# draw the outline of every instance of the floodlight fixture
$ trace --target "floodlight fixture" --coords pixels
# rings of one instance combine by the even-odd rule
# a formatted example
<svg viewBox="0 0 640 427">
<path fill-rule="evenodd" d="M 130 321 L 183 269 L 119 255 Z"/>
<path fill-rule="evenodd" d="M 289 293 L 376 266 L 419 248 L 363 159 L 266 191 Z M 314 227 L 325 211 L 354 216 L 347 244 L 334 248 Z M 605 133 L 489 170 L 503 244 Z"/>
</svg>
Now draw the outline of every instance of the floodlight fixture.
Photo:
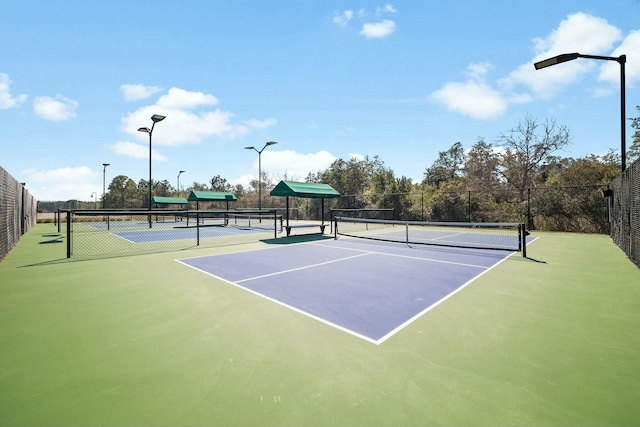
<svg viewBox="0 0 640 427">
<path fill-rule="evenodd" d="M 107 163 L 103 163 L 103 187 L 102 204 L 102 208 L 105 209 L 105 199 L 106 195 L 105 190 L 105 184 L 106 168 L 111 164 Z"/>
<path fill-rule="evenodd" d="M 569 54 L 563 54 L 538 62 L 534 64 L 535 69 L 537 70 L 551 66 L 561 63 L 570 61 L 580 57 L 580 53 L 571 53 Z"/>
<path fill-rule="evenodd" d="M 595 55 L 589 55 L 577 53 L 569 53 L 567 54 L 563 54 L 534 63 L 535 70 L 537 70 L 579 58 L 595 59 L 600 60 L 614 61 L 620 63 L 620 113 L 621 111 L 620 126 L 621 164 L 621 172 L 624 172 L 626 168 L 626 129 L 625 120 L 626 100 L 625 77 L 625 71 L 626 55 L 620 55 L 619 57 L 615 57 Z"/>
<path fill-rule="evenodd" d="M 137 131 L 148 133 L 149 135 L 149 175 L 148 188 L 149 186 L 148 195 L 149 198 L 148 203 L 148 209 L 151 210 L 152 208 L 152 134 L 156 123 L 165 120 L 166 116 L 155 114 L 151 118 L 153 123 L 151 128 L 145 127 L 140 127 Z M 149 214 L 149 227 L 150 229 L 152 224 L 151 220 L 151 216 Z"/>
<path fill-rule="evenodd" d="M 260 151 L 255 148 L 256 147 L 250 146 L 244 147 L 244 149 L 253 150 L 257 152 L 259 157 L 259 183 L 258 190 L 259 196 L 258 205 L 258 209 L 261 210 L 261 193 L 262 189 L 261 172 L 261 154 L 267 146 L 269 146 L 277 144 L 279 142 L 273 141 L 267 141 Z"/>
<path fill-rule="evenodd" d="M 180 195 L 180 175 L 185 172 L 186 172 L 185 170 L 181 170 L 178 172 L 177 179 L 177 190 L 178 198 Z"/>
</svg>

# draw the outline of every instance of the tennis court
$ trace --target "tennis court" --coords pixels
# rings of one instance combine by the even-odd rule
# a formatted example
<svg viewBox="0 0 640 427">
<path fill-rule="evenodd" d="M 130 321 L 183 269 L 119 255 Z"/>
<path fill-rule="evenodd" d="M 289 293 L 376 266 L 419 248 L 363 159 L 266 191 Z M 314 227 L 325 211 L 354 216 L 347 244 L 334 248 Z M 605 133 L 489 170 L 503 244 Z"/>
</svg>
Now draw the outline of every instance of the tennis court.
<svg viewBox="0 0 640 427">
<path fill-rule="evenodd" d="M 69 243 L 67 257 L 83 258 L 129 254 L 186 249 L 195 246 L 229 245 L 240 244 L 267 238 L 273 238 L 282 232 L 282 217 L 272 213 L 253 213 L 249 211 L 154 211 L 150 214 L 143 212 L 104 211 L 68 211 L 72 226 L 65 229 Z"/>
<path fill-rule="evenodd" d="M 640 349 L 640 271 L 608 236 L 533 232 L 527 258 L 513 252 L 406 244 L 316 235 L 257 240 L 223 246 L 181 247 L 177 250 L 90 259 L 65 257 L 66 235 L 51 224 L 36 224 L 0 264 L 0 425 L 25 426 L 41 425 L 330 426 L 376 425 L 517 426 L 632 426 L 640 424 L 640 379 L 636 374 Z M 93 235 L 98 239 L 122 239 L 101 231 Z"/>
<path fill-rule="evenodd" d="M 113 234 L 129 242 L 136 243 L 142 243 L 166 241 L 185 239 L 194 240 L 198 232 L 201 238 L 229 236 L 247 234 L 264 234 L 266 230 L 273 233 L 273 223 L 270 228 L 265 226 L 265 228 L 253 227 L 241 228 L 243 227 L 227 227 L 214 225 L 212 226 L 201 226 L 200 230 L 196 230 L 194 227 L 190 228 L 162 228 L 151 231 L 147 230 L 127 231 L 119 231 L 113 232 Z"/>
<path fill-rule="evenodd" d="M 506 258 L 509 253 L 486 250 L 452 249 L 447 250 L 393 243 L 364 241 L 351 238 L 340 239 L 276 247 L 272 249 L 185 259 L 180 262 L 318 320 L 376 344 L 380 344 L 415 319 L 464 287 Z"/>
</svg>

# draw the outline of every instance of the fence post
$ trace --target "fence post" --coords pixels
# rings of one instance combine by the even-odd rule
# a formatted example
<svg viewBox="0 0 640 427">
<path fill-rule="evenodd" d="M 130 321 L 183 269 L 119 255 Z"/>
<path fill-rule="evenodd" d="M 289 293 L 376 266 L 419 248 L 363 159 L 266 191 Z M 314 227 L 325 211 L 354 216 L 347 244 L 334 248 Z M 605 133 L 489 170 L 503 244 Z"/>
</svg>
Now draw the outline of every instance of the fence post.
<svg viewBox="0 0 640 427">
<path fill-rule="evenodd" d="M 533 219 L 531 216 L 531 188 L 527 188 L 527 223 L 528 229 L 533 229 Z"/>
<path fill-rule="evenodd" d="M 67 209 L 66 214 L 66 225 L 67 231 L 66 229 L 67 243 L 67 258 L 71 258 L 72 248 L 72 242 L 71 221 L 71 211 Z"/>
</svg>

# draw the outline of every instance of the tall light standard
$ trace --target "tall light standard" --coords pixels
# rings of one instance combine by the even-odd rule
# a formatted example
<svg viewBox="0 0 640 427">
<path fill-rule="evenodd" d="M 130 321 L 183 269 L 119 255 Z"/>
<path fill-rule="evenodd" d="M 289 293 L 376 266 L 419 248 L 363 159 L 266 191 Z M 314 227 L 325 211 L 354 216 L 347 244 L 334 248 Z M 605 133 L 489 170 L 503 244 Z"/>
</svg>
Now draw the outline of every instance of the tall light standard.
<svg viewBox="0 0 640 427">
<path fill-rule="evenodd" d="M 180 170 L 177 176 L 177 188 L 178 198 L 180 195 L 180 184 L 179 186 L 180 181 L 179 179 L 181 174 L 185 172 L 187 172 L 183 170 Z"/>
<path fill-rule="evenodd" d="M 571 53 L 567 54 L 562 54 L 533 64 L 536 70 L 537 70 L 579 58 L 584 58 L 601 60 L 614 61 L 618 62 L 620 65 L 620 106 L 621 116 L 620 120 L 621 134 L 621 171 L 624 172 L 626 168 L 626 148 L 625 107 L 626 103 L 625 76 L 625 71 L 626 55 L 621 55 L 618 57 L 614 57 L 582 54 L 578 53 Z"/>
<path fill-rule="evenodd" d="M 102 208 L 105 209 L 105 199 L 106 195 L 105 190 L 105 184 L 106 168 L 111 164 L 105 163 L 103 163 L 103 187 L 102 204 Z"/>
<path fill-rule="evenodd" d="M 138 131 L 148 133 L 149 135 L 149 179 L 148 183 L 149 187 L 148 192 L 149 199 L 148 203 L 148 209 L 151 210 L 152 208 L 152 134 L 156 123 L 165 120 L 166 116 L 155 114 L 151 117 L 153 123 L 151 128 L 146 127 L 142 127 L 138 129 Z"/>
<path fill-rule="evenodd" d="M 97 207 L 97 194 L 96 192 L 92 192 L 91 194 L 91 198 L 94 199 L 94 209 L 98 208 Z"/>
<path fill-rule="evenodd" d="M 259 193 L 259 198 L 258 205 L 260 211 L 261 209 L 261 191 L 262 187 L 261 178 L 261 154 L 267 146 L 274 145 L 278 143 L 274 141 L 270 141 L 265 144 L 261 150 L 257 150 L 254 146 L 244 147 L 244 148 L 249 150 L 253 150 L 257 152 L 259 156 L 259 189 L 258 187 Z"/>
</svg>

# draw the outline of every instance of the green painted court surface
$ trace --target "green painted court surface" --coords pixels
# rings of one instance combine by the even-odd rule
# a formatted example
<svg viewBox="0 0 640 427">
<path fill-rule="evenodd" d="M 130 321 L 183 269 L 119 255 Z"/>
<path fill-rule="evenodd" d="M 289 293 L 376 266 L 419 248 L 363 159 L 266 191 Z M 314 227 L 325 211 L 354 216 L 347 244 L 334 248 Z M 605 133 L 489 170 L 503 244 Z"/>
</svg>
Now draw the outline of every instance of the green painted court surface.
<svg viewBox="0 0 640 427">
<path fill-rule="evenodd" d="M 266 247 L 264 243 L 92 260 L 65 260 L 65 238 L 50 224 L 40 224 L 22 238 L 18 246 L 0 264 L 0 425 L 113 425 L 336 426 L 369 425 L 626 426 L 640 425 L 640 272 L 606 236 L 533 233 L 538 239 L 528 247 L 529 260 L 516 254 L 378 346 L 184 266 L 174 259 Z"/>
</svg>

